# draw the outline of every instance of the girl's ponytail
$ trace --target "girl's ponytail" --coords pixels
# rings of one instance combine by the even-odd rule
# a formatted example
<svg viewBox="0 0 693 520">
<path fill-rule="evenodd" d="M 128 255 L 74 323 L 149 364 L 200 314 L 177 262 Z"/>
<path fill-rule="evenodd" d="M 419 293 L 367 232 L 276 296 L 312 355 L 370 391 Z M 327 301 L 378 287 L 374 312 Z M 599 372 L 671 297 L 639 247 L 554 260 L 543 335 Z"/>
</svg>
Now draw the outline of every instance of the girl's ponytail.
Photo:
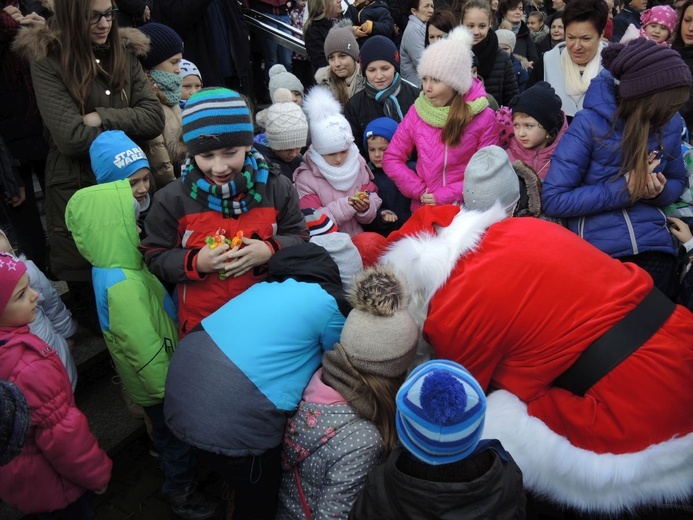
<svg viewBox="0 0 693 520">
<path fill-rule="evenodd" d="M 465 100 L 463 95 L 458 94 L 454 97 L 450 107 L 449 114 L 441 135 L 441 139 L 444 144 L 451 147 L 459 145 L 464 130 L 472 119 L 473 115 L 471 108 Z"/>
</svg>

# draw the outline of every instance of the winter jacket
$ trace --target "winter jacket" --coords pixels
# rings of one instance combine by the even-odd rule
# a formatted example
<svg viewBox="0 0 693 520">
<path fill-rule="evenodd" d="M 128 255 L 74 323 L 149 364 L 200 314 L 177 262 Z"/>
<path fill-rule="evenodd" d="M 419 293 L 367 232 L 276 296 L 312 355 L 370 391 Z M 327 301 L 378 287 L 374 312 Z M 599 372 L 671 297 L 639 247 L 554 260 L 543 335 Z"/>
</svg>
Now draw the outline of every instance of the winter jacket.
<svg viewBox="0 0 693 520">
<path fill-rule="evenodd" d="M 31 260 L 22 257 L 21 259 L 26 266 L 31 288 L 39 294 L 38 304 L 35 313 L 35 320 L 29 324 L 31 332 L 53 348 L 64 365 L 73 390 L 75 390 L 77 382 L 77 371 L 74 360 L 66 339 L 74 335 L 77 330 L 77 325 L 57 292 L 48 279 Z"/>
<path fill-rule="evenodd" d="M 353 4 L 349 4 L 345 13 L 351 20 L 353 26 L 360 26 L 369 21 L 373 22 L 371 31 L 367 37 L 358 38 L 357 42 L 360 48 L 367 41 L 370 36 L 381 35 L 390 38 L 394 29 L 394 21 L 388 9 L 387 3 L 383 0 L 375 0 L 368 5 L 362 8 L 356 8 Z"/>
<path fill-rule="evenodd" d="M 680 111 L 681 114 L 684 119 L 689 135 L 693 135 L 693 85 L 691 88 L 691 95 Z M 673 47 L 680 55 L 691 71 L 693 71 L 693 46 L 686 46 L 675 44 Z"/>
<path fill-rule="evenodd" d="M 294 172 L 300 165 L 302 161 L 302 155 L 300 154 L 289 163 L 284 161 L 270 148 L 265 144 L 261 144 L 257 142 L 257 135 L 254 145 L 259 152 L 271 163 L 277 167 L 285 177 L 292 181 Z"/>
<path fill-rule="evenodd" d="M 484 85 L 484 89 L 497 100 L 500 105 L 508 105 L 511 99 L 519 93 L 514 68 L 509 55 L 504 51 L 499 49 L 492 69 L 487 78 L 483 78 Z"/>
<path fill-rule="evenodd" d="M 586 93 L 579 98 L 577 102 L 570 96 L 566 93 L 565 76 L 561 63 L 561 54 L 566 48 L 566 42 L 561 42 L 543 55 L 543 79 L 547 82 L 554 88 L 555 92 L 562 100 L 562 109 L 566 115 L 570 118 L 574 117 L 577 112 L 582 109 L 585 99 Z M 607 42 L 601 42 L 602 48 L 607 46 Z M 603 70 L 600 59 L 599 71 Z M 592 80 L 593 84 L 596 78 Z"/>
<path fill-rule="evenodd" d="M 638 30 L 641 26 L 641 22 L 640 19 L 641 13 L 627 6 L 626 5 L 613 19 L 613 35 L 611 41 L 618 44 L 629 26 L 632 23 Z"/>
<path fill-rule="evenodd" d="M 521 56 L 513 54 L 510 58 L 513 68 L 515 74 L 516 80 L 518 87 L 518 93 L 522 93 L 526 88 L 527 83 L 529 79 L 529 74 L 523 63 L 523 60 L 526 64 L 526 59 Z"/>
<path fill-rule="evenodd" d="M 299 196 L 301 209 L 311 208 L 327 215 L 336 223 L 340 231 L 348 234 L 352 237 L 363 231 L 361 224 L 371 223 L 375 218 L 382 202 L 377 193 L 377 187 L 373 182 L 373 175 L 363 158 L 358 154 L 359 170 L 355 181 L 348 189 L 341 191 L 334 188 L 323 176 L 307 152 L 300 167 L 294 173 L 294 183 Z M 362 191 L 369 191 L 370 206 L 365 213 L 357 213 L 356 209 L 348 203 L 348 198 Z"/>
<path fill-rule="evenodd" d="M 512 53 L 526 58 L 530 62 L 537 63 L 539 59 L 539 55 L 529 29 L 525 22 L 521 20 L 520 27 L 516 36 L 516 43 Z"/>
<path fill-rule="evenodd" d="M 390 237 L 390 249 L 379 261 L 393 264 L 407 279 L 411 293 L 420 295 L 409 311 L 423 317 L 423 335 L 433 348 L 436 356 L 463 364 L 485 389 L 498 389 L 488 396 L 483 438 L 498 438 L 522 469 L 524 487 L 559 504 L 589 512 L 615 514 L 642 504 L 661 504 L 688 496 L 693 488 L 693 393 L 687 390 L 693 377 L 693 314 L 680 305 L 654 335 L 580 396 L 554 385 L 554 380 L 572 365 L 589 346 L 633 310 L 654 287 L 650 275 L 635 265 L 614 260 L 560 226 L 533 218 L 507 218 L 499 204 L 485 213 L 466 212 L 451 206 L 426 206 Z"/>
<path fill-rule="evenodd" d="M 308 238 L 308 231 L 298 203 L 298 195 L 289 180 L 271 168 L 265 194 L 260 205 L 241 215 L 224 218 L 222 213 L 212 210 L 202 202 L 192 199 L 182 181 L 176 181 L 156 193 L 146 220 L 147 237 L 142 241 L 141 246 L 147 266 L 159 279 L 177 284 L 179 308 L 180 337 L 191 330 L 204 318 L 255 283 L 265 278 L 266 268 L 258 266 L 241 276 L 221 280 L 216 273 L 199 274 L 196 265 L 197 252 L 206 245 L 205 239 L 220 229 L 226 230 L 225 236 L 232 237 L 239 231 L 243 231 L 245 237 L 264 240 L 274 252 L 288 246 L 305 242 Z"/>
<path fill-rule="evenodd" d="M 425 192 L 432 193 L 437 204 L 462 203 L 464 173 L 468 162 L 476 151 L 486 146 L 498 144 L 498 134 L 493 111 L 488 107 L 474 117 L 464 130 L 459 145 L 455 147 L 449 147 L 441 142 L 442 128 L 436 128 L 427 124 L 422 120 L 413 106 L 398 127 L 383 157 L 383 170 L 394 181 L 402 195 L 411 199 L 411 207 L 412 213 L 421 206 L 420 198 Z M 470 89 L 464 97 L 467 102 L 487 96 L 480 81 L 475 79 Z M 416 171 L 411 170 L 406 163 L 415 147 L 418 155 Z"/>
<path fill-rule="evenodd" d="M 182 137 L 182 120 L 181 110 L 179 105 L 170 106 L 162 103 L 161 105 L 165 118 L 164 128 L 162 134 L 144 143 L 142 147 L 146 154 L 150 167 L 154 189 L 160 189 L 181 175 L 181 166 L 187 155 L 187 150 Z"/>
<path fill-rule="evenodd" d="M 568 127 L 567 118 L 562 113 L 563 123 L 558 132 L 556 137 L 552 143 L 544 148 L 537 150 L 531 150 L 524 148 L 516 138 L 510 139 L 510 144 L 506 151 L 511 162 L 517 161 L 521 161 L 529 167 L 543 180 L 548 173 L 552 157 L 556 149 Z"/>
<path fill-rule="evenodd" d="M 338 268 L 325 249 L 314 244 L 303 244 L 282 249 L 269 261 L 269 280 L 254 285 L 203 320 L 200 327 L 183 338 L 172 359 L 166 384 L 166 399 L 164 408 L 168 426 L 177 437 L 198 448 L 232 457 L 256 456 L 281 444 L 287 418 L 297 407 L 304 389 L 321 362 L 323 351 L 331 350 L 339 339 L 349 307 L 344 297 Z"/>
<path fill-rule="evenodd" d="M 69 201 L 66 212 L 66 221 L 79 250 L 93 266 L 92 278 L 100 324 L 105 341 L 125 389 L 135 403 L 145 406 L 159 404 L 164 396 L 164 385 L 170 357 L 178 342 L 176 312 L 169 295 L 159 281 L 148 270 L 138 249 L 139 237 L 136 227 L 132 191 L 127 179 L 79 190 Z"/>
<path fill-rule="evenodd" d="M 316 72 L 320 69 L 329 65 L 324 49 L 324 43 L 328 33 L 334 24 L 332 20 L 323 17 L 322 19 L 313 21 L 310 25 L 305 33 L 304 39 L 306 50 L 314 72 Z"/>
<path fill-rule="evenodd" d="M 369 159 L 367 151 L 363 146 L 363 138 L 366 127 L 373 120 L 385 116 L 383 104 L 368 96 L 366 91 L 362 90 L 351 98 L 345 107 L 344 112 L 345 117 L 349 121 L 355 141 L 363 157 L 367 160 Z M 396 96 L 399 103 L 403 116 L 406 115 L 421 91 L 413 87 L 405 82 L 401 82 L 399 92 Z"/>
<path fill-rule="evenodd" d="M 232 83 L 241 85 L 236 88 L 245 94 L 249 94 L 250 52 L 249 33 L 244 21 L 240 4 L 234 0 L 157 0 L 152 15 L 152 21 L 163 23 L 176 31 L 185 43 L 184 58 L 192 62 L 199 68 L 205 85 L 223 86 Z M 220 10 L 228 27 L 228 47 L 214 38 L 215 31 L 211 29 L 211 25 L 220 23 L 212 18 L 217 16 Z M 223 53 L 231 57 L 232 77 L 225 77 L 220 65 L 221 61 L 218 56 Z"/>
<path fill-rule="evenodd" d="M 398 461 L 411 456 L 400 446 L 390 454 L 385 463 L 377 467 L 369 474 L 363 493 L 356 502 L 349 516 L 349 520 L 368 520 L 376 516 L 380 520 L 456 520 L 468 518 L 484 518 L 498 520 L 525 520 L 525 499 L 522 484 L 522 474 L 516 463 L 497 441 L 481 441 L 482 449 L 478 449 L 466 459 L 457 464 L 462 472 L 465 463 L 474 465 L 474 459 L 491 453 L 492 465 L 484 474 L 471 481 L 441 482 L 426 480 L 407 474 L 399 469 Z M 493 442 L 494 449 L 486 447 Z"/>
<path fill-rule="evenodd" d="M 70 382 L 64 367 L 54 349 L 29 332 L 29 326 L 15 328 L 0 327 L 0 379 L 15 383 L 26 397 L 31 413 L 31 423 L 26 444 L 20 455 L 7 465 L 0 468 L 0 498 L 25 514 L 42 513 L 64 508 L 79 498 L 88 490 L 98 490 L 107 485 L 110 479 L 112 463 L 91 432 L 86 418 L 76 406 Z"/>
<path fill-rule="evenodd" d="M 426 23 L 422 21 L 414 15 L 410 13 L 409 21 L 401 39 L 400 54 L 401 61 L 400 66 L 400 73 L 403 79 L 411 82 L 420 90 L 423 83 L 417 72 L 418 63 L 425 46 L 426 32 Z"/>
<path fill-rule="evenodd" d="M 411 215 L 411 201 L 402 195 L 393 181 L 385 173 L 381 168 L 376 168 L 369 162 L 369 166 L 374 176 L 374 183 L 378 189 L 378 194 L 382 200 L 382 204 L 376 218 L 369 224 L 363 226 L 365 231 L 376 232 L 384 236 L 388 236 L 390 232 L 400 228 L 403 224 Z M 398 219 L 394 222 L 385 222 L 382 217 L 382 212 L 386 210 L 391 211 L 397 215 Z"/>
<path fill-rule="evenodd" d="M 326 86 L 337 100 L 341 103 L 340 92 L 330 71 L 329 65 L 317 70 L 314 76 L 315 81 L 317 85 Z M 359 64 L 357 62 L 355 72 L 352 76 L 352 82 L 348 86 L 347 95 L 349 100 L 354 96 L 365 89 L 366 79 L 361 73 Z"/>
<path fill-rule="evenodd" d="M 163 113 L 136 56 L 147 53 L 148 45 L 146 36 L 135 29 L 121 29 L 121 38 L 127 51 L 126 56 L 129 80 L 121 93 L 111 93 L 105 75 L 101 72 L 94 80 L 83 113 L 98 112 L 103 126 L 97 128 L 84 125 L 79 107 L 68 92 L 63 81 L 57 36 L 48 25 L 22 29 L 13 47 L 31 61 L 31 70 L 38 106 L 48 133 L 49 149 L 46 166 L 46 223 L 51 245 L 50 251 L 51 269 L 56 276 L 66 281 L 85 281 L 89 279 L 90 265 L 79 254 L 65 226 L 64 214 L 67 201 L 80 188 L 97 184 L 90 165 L 89 150 L 92 142 L 103 130 L 120 129 L 136 142 L 142 142 L 160 135 L 164 122 Z M 108 59 L 108 49 L 102 46 L 94 49 L 97 59 Z"/>
<path fill-rule="evenodd" d="M 681 150 L 682 118 L 677 114 L 663 127 L 661 141 L 653 130 L 648 140 L 648 151 L 654 151 L 659 145 L 663 146 L 662 162 L 655 171 L 663 173 L 667 180 L 662 193 L 653 199 L 631 202 L 625 177 L 619 175 L 622 163 L 621 144 L 623 137 L 623 121 L 618 121 L 613 132 L 612 127 L 617 108 L 615 80 L 606 69 L 592 82 L 585 99 L 585 108 L 577 114 L 555 151 L 550 168 L 543 185 L 543 210 L 550 216 L 565 218 L 569 228 L 599 249 L 616 258 L 652 250 L 677 255 L 662 207 L 679 199 L 685 184 L 685 170 Z"/>
<path fill-rule="evenodd" d="M 363 489 L 368 474 L 381 460 L 384 449 L 382 437 L 374 424 L 358 416 L 340 394 L 322 382 L 320 370 L 312 378 L 296 413 L 287 424 L 282 456 L 284 468 L 279 496 L 277 520 L 306 519 L 299 497 L 294 468 L 298 469 L 298 477 L 308 506 L 314 519 L 333 518 L 346 519 L 354 503 Z"/>
<path fill-rule="evenodd" d="M 119 0 L 118 5 L 118 23 L 119 27 L 138 27 L 145 23 L 143 19 L 144 12 L 146 7 L 150 7 L 150 13 L 153 9 L 153 0 Z"/>
<path fill-rule="evenodd" d="M 534 41 L 538 53 L 540 58 L 543 53 L 539 47 L 547 36 L 550 38 L 550 29 L 545 23 L 540 30 L 536 32 L 531 33 L 532 40 Z"/>
</svg>

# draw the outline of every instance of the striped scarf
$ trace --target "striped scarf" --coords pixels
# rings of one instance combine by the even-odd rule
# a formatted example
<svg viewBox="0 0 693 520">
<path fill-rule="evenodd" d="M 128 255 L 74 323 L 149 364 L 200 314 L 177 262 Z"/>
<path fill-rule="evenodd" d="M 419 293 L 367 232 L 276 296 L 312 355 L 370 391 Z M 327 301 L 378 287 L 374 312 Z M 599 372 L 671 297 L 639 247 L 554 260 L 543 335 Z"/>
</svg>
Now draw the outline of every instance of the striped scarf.
<svg viewBox="0 0 693 520">
<path fill-rule="evenodd" d="M 222 213 L 224 217 L 238 216 L 258 206 L 262 202 L 266 189 L 269 172 L 267 160 L 253 147 L 247 155 L 242 169 L 231 181 L 226 184 L 219 186 L 210 183 L 189 155 L 183 167 L 182 181 L 188 190 L 191 198 L 199 201 L 211 209 Z"/>
</svg>

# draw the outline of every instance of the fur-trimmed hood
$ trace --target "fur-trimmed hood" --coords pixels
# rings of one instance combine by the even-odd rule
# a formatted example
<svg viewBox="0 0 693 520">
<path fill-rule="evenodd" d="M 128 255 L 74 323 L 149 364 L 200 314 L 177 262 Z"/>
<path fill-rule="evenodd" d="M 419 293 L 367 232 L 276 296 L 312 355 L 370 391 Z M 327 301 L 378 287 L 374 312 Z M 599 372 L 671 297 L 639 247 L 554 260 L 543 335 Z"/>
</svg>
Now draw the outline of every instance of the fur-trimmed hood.
<svg viewBox="0 0 693 520">
<path fill-rule="evenodd" d="M 59 53 L 59 41 L 57 32 L 51 26 L 51 20 L 46 24 L 20 28 L 11 48 L 30 62 L 41 61 L 50 55 Z M 119 28 L 119 33 L 122 43 L 127 51 L 138 57 L 144 56 L 149 52 L 150 44 L 149 38 L 139 30 L 132 28 Z"/>
<path fill-rule="evenodd" d="M 515 172 L 520 180 L 521 192 L 521 197 L 513 216 L 528 216 L 539 217 L 541 213 L 541 181 L 537 174 L 528 166 L 519 160 L 513 162 L 512 165 Z"/>
</svg>

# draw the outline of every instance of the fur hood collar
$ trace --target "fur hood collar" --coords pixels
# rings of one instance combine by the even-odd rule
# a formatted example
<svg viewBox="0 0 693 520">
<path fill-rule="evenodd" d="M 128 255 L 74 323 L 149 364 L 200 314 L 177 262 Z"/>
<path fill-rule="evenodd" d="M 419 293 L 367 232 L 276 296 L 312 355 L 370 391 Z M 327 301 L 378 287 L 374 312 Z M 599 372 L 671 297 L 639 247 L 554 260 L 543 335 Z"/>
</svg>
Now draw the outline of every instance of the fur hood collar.
<svg viewBox="0 0 693 520">
<path fill-rule="evenodd" d="M 52 28 L 50 23 L 29 27 L 24 27 L 19 30 L 12 47 L 13 50 L 30 62 L 36 62 L 44 59 L 50 55 L 58 53 L 59 43 L 57 34 Z M 119 33 L 122 43 L 127 51 L 138 57 L 144 56 L 148 53 L 150 44 L 149 39 L 145 34 L 135 28 L 119 28 Z"/>
<path fill-rule="evenodd" d="M 541 213 L 541 181 L 537 174 L 528 166 L 520 161 L 515 161 L 512 165 L 520 181 L 525 186 L 525 191 L 521 190 L 521 199 L 514 216 L 528 216 L 539 217 Z"/>
</svg>

